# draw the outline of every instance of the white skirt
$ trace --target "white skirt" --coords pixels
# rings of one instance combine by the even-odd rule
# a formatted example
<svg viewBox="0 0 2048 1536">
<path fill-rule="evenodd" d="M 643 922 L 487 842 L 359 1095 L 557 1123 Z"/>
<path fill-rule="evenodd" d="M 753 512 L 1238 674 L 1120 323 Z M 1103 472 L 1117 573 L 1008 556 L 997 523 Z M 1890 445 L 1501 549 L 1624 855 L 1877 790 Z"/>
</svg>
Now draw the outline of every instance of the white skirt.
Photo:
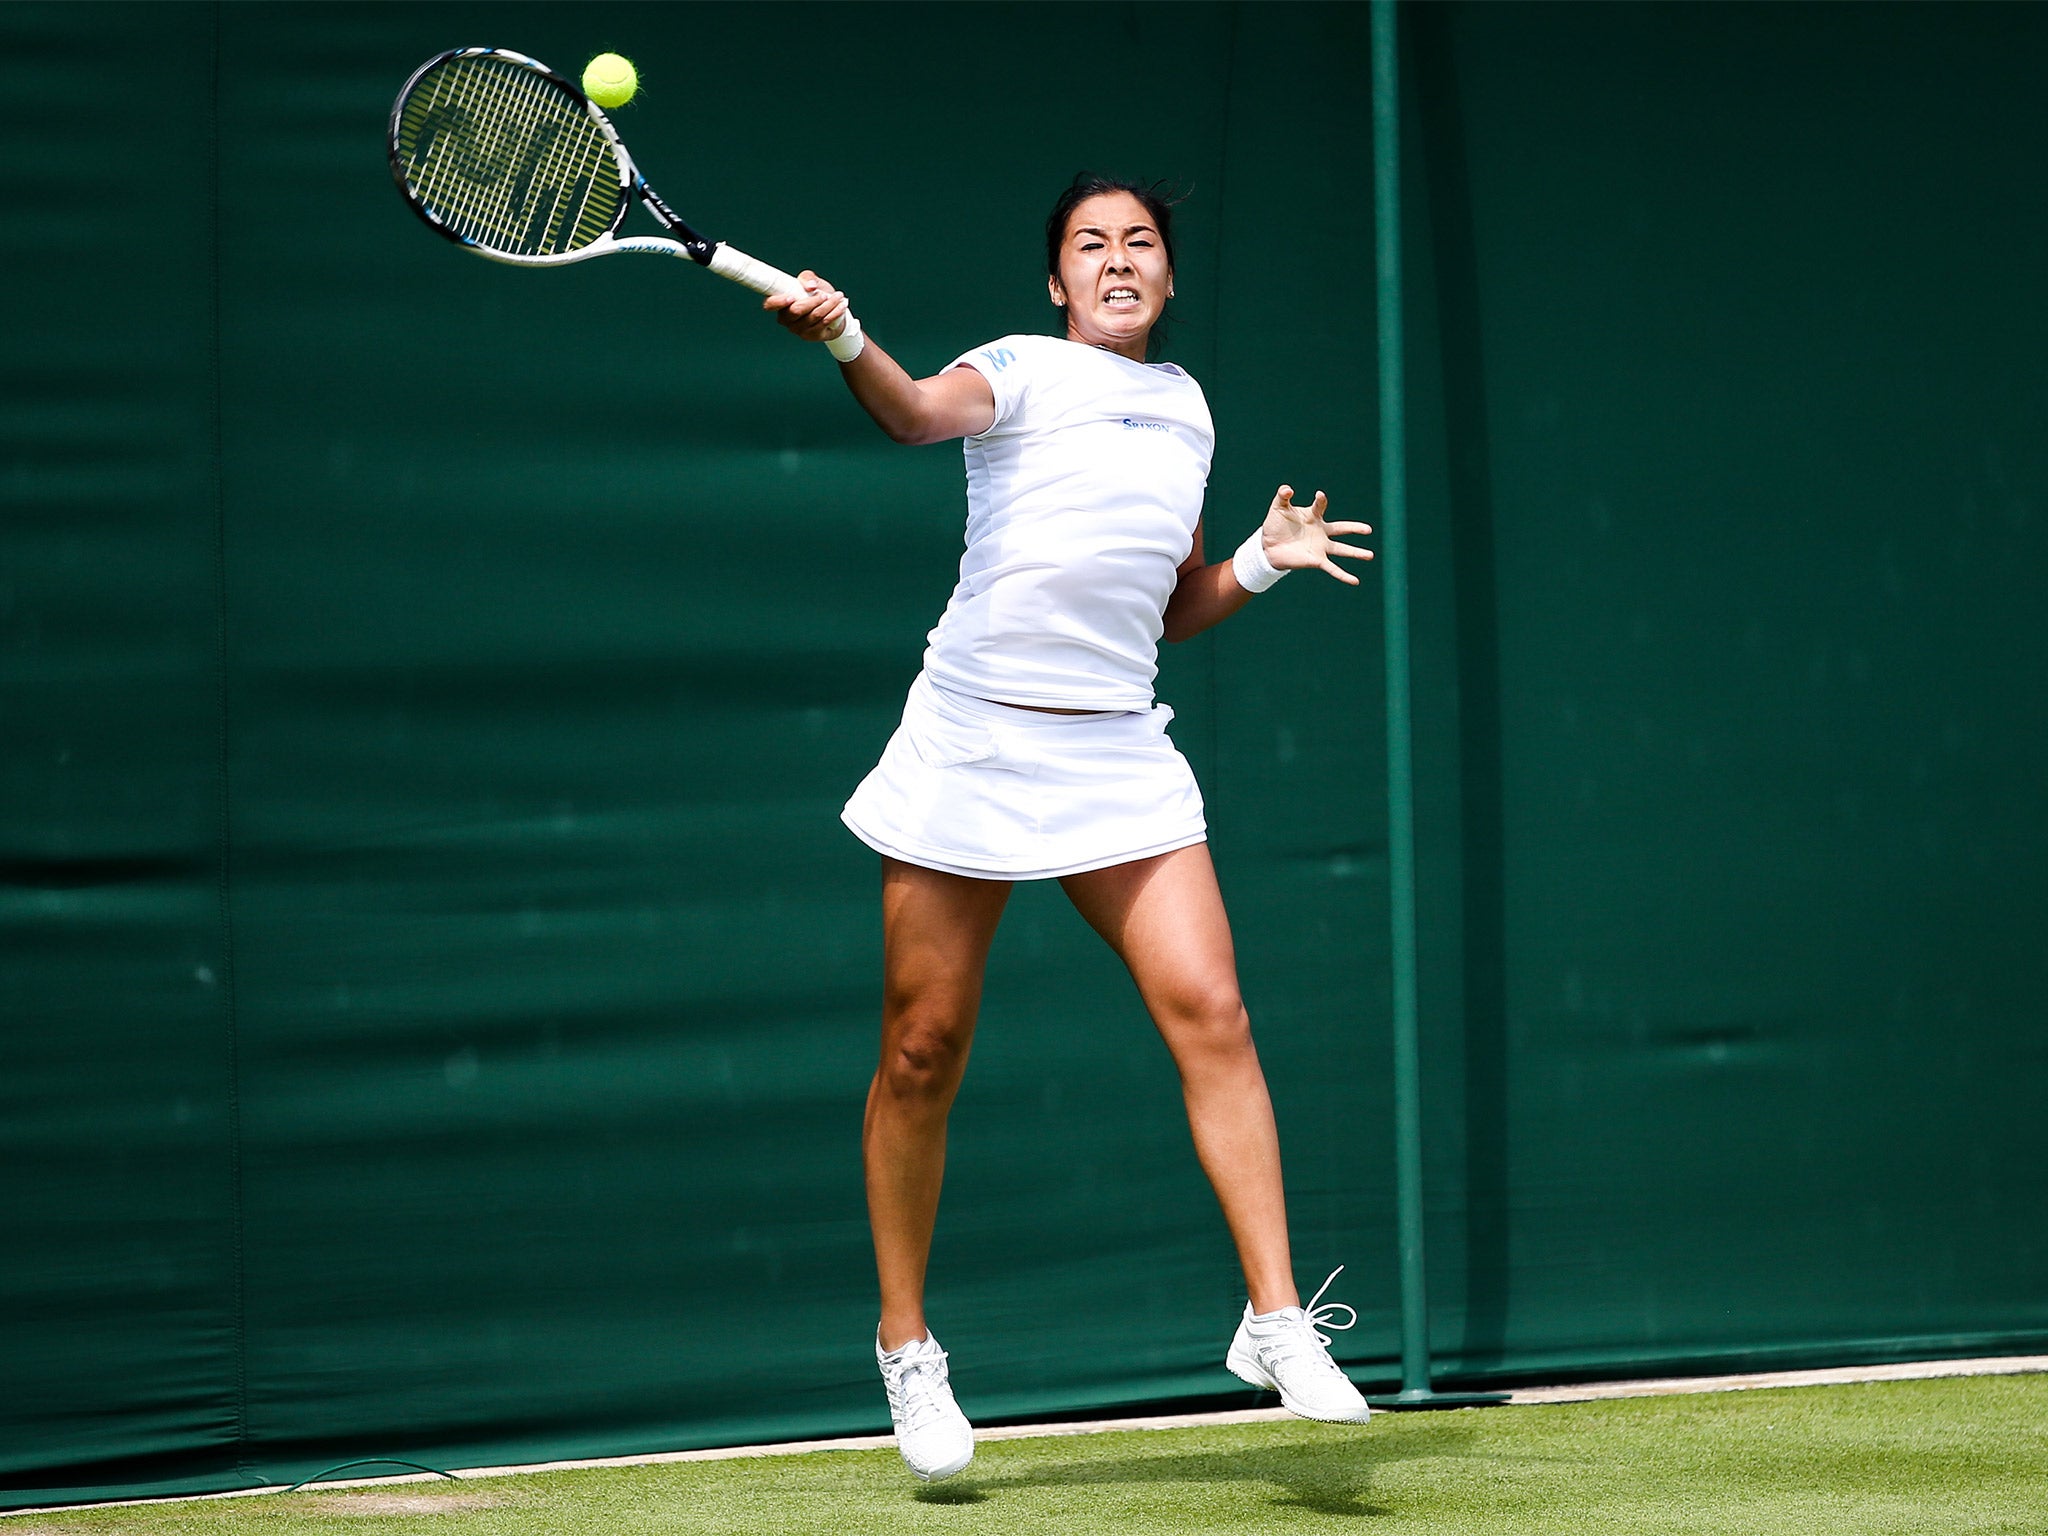
<svg viewBox="0 0 2048 1536">
<path fill-rule="evenodd" d="M 1165 734 L 1170 707 L 1064 716 L 986 701 L 941 688 L 921 672 L 909 692 L 901 722 L 878 763 L 849 799 L 841 818 L 857 837 L 882 854 L 916 865 L 965 876 L 1010 880 L 1053 878 L 1141 859 L 1202 842 L 1207 838 L 1202 799 L 1187 761 Z"/>
</svg>

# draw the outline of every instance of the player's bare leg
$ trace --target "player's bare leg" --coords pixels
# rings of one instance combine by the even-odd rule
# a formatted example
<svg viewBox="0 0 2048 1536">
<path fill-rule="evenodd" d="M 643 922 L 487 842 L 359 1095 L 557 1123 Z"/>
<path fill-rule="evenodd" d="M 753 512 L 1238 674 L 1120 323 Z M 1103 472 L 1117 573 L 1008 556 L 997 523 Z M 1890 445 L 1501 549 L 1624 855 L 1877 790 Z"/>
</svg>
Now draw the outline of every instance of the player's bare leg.
<svg viewBox="0 0 2048 1536">
<path fill-rule="evenodd" d="M 1217 1196 L 1242 1263 L 1252 1307 L 1261 1313 L 1299 1304 L 1292 1273 L 1277 1128 L 1239 989 L 1229 924 L 1206 845 L 1195 845 L 1166 855 L 1068 877 L 1061 882 L 1075 906 L 1127 965 L 1179 1071 L 1196 1154 Z"/>
<path fill-rule="evenodd" d="M 863 1141 L 867 1193 L 882 1303 L 879 1344 L 886 1351 L 925 1336 L 924 1284 L 944 1168 L 947 1118 L 966 1066 L 981 994 L 986 959 L 1011 883 L 951 875 L 884 858 L 883 887 L 885 982 L 881 1058 L 868 1098 Z"/>
<path fill-rule="evenodd" d="M 1069 878 L 1063 882 L 1077 908 L 1124 959 L 1179 1069 L 1198 1156 L 1214 1187 L 1240 1255 L 1250 1299 L 1225 1357 L 1225 1367 L 1251 1385 L 1277 1391 L 1288 1410 L 1319 1420 L 1359 1423 L 1370 1417 L 1364 1399 L 1328 1352 L 1324 1328 L 1350 1328 L 1357 1314 L 1341 1303 L 1302 1309 L 1292 1277 L 1278 1141 L 1271 1105 L 1238 989 L 1230 930 L 1206 846 L 1198 845 L 1156 858 Z"/>
</svg>

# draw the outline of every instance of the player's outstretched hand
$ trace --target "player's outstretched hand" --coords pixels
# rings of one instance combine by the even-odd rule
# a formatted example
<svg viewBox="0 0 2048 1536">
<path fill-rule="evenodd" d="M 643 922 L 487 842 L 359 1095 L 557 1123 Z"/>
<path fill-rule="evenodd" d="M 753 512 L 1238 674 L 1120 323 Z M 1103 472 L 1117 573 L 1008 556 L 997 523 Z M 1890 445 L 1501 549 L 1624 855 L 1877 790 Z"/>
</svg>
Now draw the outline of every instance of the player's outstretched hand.
<svg viewBox="0 0 2048 1536">
<path fill-rule="evenodd" d="M 1334 563 L 1331 556 L 1360 560 L 1372 560 L 1372 551 L 1335 541 L 1332 535 L 1363 535 L 1372 533 L 1369 525 L 1352 521 L 1325 522 L 1324 515 L 1327 504 L 1324 492 L 1318 491 L 1307 508 L 1293 505 L 1293 488 L 1282 484 L 1278 490 L 1261 529 L 1262 550 L 1274 567 L 1283 570 L 1317 568 L 1347 584 L 1357 585 L 1360 578 Z"/>
<path fill-rule="evenodd" d="M 805 290 L 802 295 L 770 294 L 763 300 L 763 308 L 774 313 L 781 324 L 803 340 L 821 342 L 837 337 L 851 308 L 847 296 L 807 268 L 797 275 Z"/>
</svg>

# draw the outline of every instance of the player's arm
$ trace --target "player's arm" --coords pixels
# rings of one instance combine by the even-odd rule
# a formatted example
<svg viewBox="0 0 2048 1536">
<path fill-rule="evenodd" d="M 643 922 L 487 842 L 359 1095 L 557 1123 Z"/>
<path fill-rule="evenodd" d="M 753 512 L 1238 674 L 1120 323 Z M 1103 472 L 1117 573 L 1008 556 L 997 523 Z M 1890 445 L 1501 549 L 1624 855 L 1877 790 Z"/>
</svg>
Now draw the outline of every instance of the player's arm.
<svg viewBox="0 0 2048 1536">
<path fill-rule="evenodd" d="M 1248 603 L 1253 595 L 1235 580 L 1229 560 L 1212 566 L 1205 562 L 1202 522 L 1197 521 L 1189 556 L 1179 567 L 1176 586 L 1165 607 L 1163 639 L 1177 644 L 1227 619 Z"/>
<path fill-rule="evenodd" d="M 1164 612 L 1164 639 L 1175 642 L 1189 638 L 1237 613 L 1256 591 L 1263 591 L 1289 570 L 1316 568 L 1349 585 L 1358 585 L 1358 577 L 1335 564 L 1331 556 L 1370 561 L 1371 551 L 1335 541 L 1333 534 L 1370 534 L 1370 525 L 1351 521 L 1326 522 L 1323 515 L 1328 503 L 1320 491 L 1307 508 L 1292 505 L 1292 488 L 1282 485 L 1260 529 L 1229 559 L 1210 566 L 1204 562 L 1202 526 L 1197 523 L 1189 556 L 1179 569 L 1177 583 Z"/>
<path fill-rule="evenodd" d="M 868 336 L 858 355 L 841 366 L 842 375 L 854 397 L 892 440 L 906 444 L 928 444 L 987 431 L 995 419 L 995 397 L 985 378 L 973 368 L 960 367 L 923 379 L 914 378 Z M 822 341 L 835 334 L 850 310 L 846 297 L 808 270 L 798 275 L 807 291 L 800 295 L 770 295 L 763 303 L 789 331 L 806 340 Z"/>
</svg>

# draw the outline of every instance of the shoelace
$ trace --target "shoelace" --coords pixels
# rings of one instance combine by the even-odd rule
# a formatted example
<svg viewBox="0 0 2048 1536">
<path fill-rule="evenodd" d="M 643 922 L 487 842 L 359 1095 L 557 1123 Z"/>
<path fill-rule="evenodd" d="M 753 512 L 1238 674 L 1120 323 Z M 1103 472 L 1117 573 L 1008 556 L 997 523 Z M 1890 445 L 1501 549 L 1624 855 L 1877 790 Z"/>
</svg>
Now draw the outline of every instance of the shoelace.
<svg viewBox="0 0 2048 1536">
<path fill-rule="evenodd" d="M 1337 1371 L 1334 1361 L 1325 1352 L 1333 1340 L 1321 1330 L 1344 1331 L 1356 1326 L 1357 1314 L 1354 1308 L 1339 1301 L 1320 1307 L 1323 1295 L 1346 1266 L 1339 1265 L 1318 1289 L 1305 1309 L 1302 1322 L 1288 1326 L 1285 1332 L 1269 1336 L 1267 1341 L 1277 1346 L 1277 1353 L 1284 1359 L 1307 1358 Z M 1339 1312 L 1349 1315 L 1349 1321 L 1339 1322 L 1334 1319 Z M 1313 1337 L 1315 1345 L 1308 1343 L 1309 1336 Z"/>
<path fill-rule="evenodd" d="M 1340 1264 L 1326 1279 L 1314 1295 L 1305 1311 L 1305 1321 L 1323 1346 L 1328 1347 L 1333 1341 L 1319 1330 L 1325 1327 L 1344 1332 L 1355 1326 L 1358 1319 L 1355 1309 L 1347 1304 L 1335 1302 L 1319 1309 L 1318 1305 L 1324 1293 L 1346 1266 Z M 1336 1323 L 1333 1315 L 1339 1311 L 1349 1314 L 1349 1321 Z"/>
<path fill-rule="evenodd" d="M 933 1368 L 943 1368 L 948 1358 L 947 1353 L 934 1343 L 931 1352 L 900 1362 L 888 1383 L 905 1432 L 915 1430 L 944 1412 L 938 1392 L 946 1378 Z"/>
</svg>

